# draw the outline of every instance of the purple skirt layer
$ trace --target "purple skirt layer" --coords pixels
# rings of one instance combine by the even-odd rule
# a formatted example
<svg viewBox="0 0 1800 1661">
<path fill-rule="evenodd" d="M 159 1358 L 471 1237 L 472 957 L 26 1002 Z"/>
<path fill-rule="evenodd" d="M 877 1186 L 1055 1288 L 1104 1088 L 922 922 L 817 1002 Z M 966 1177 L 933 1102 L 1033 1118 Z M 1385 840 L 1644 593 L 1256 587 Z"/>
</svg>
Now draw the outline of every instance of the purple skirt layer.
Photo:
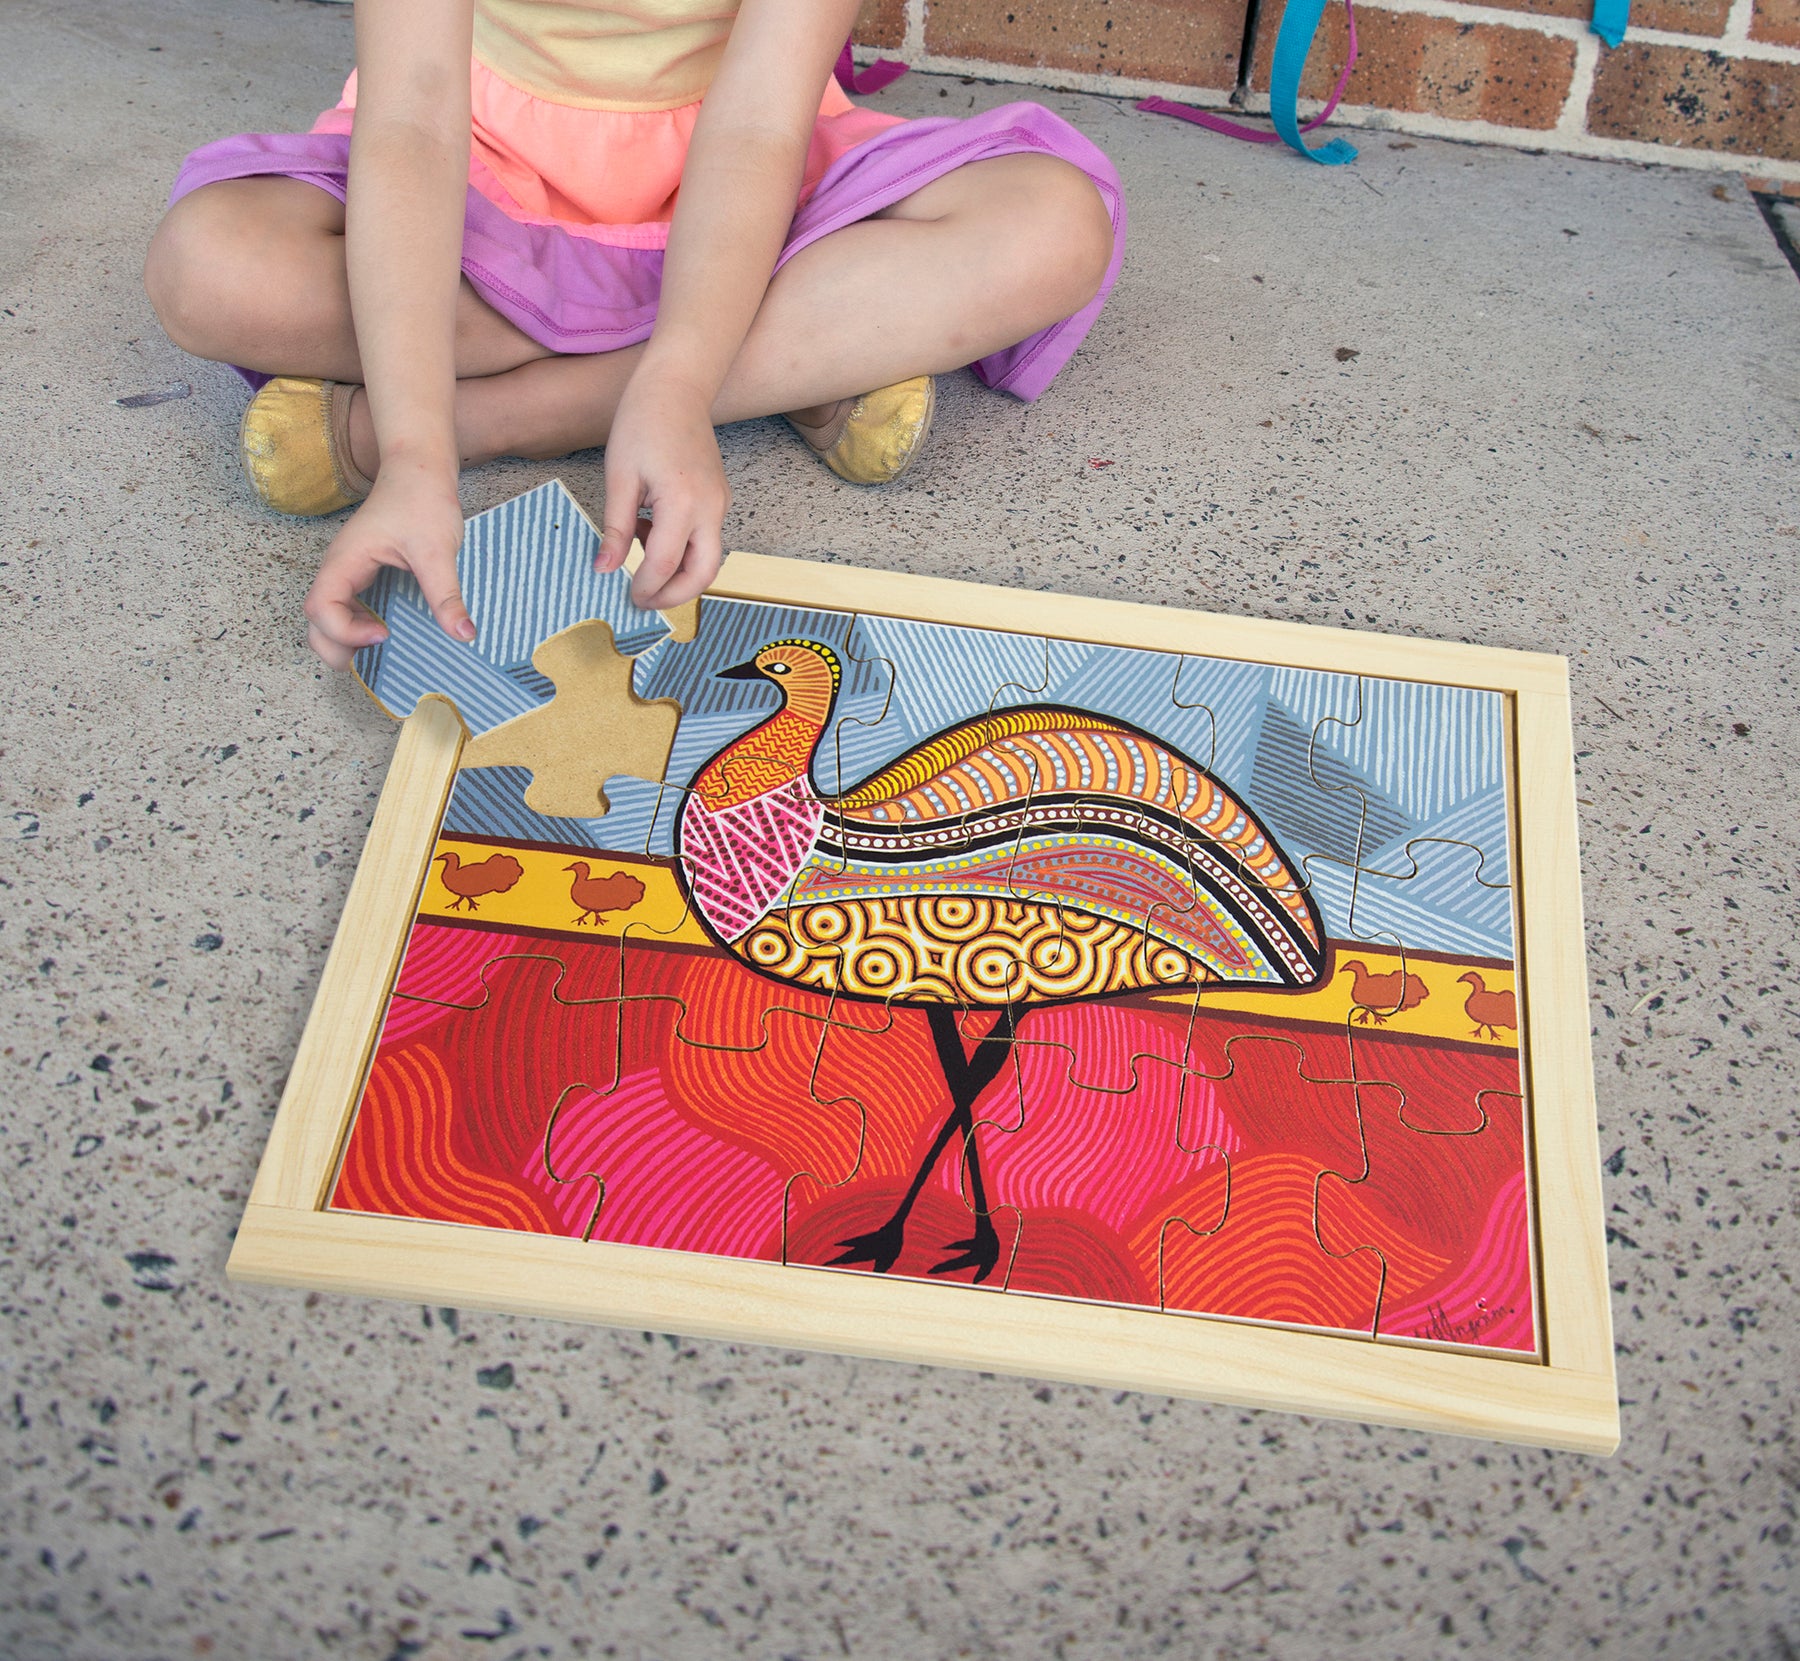
<svg viewBox="0 0 1800 1661">
<path fill-rule="evenodd" d="M 1082 311 L 972 365 L 982 382 L 1028 402 L 1043 392 L 1091 328 L 1119 273 L 1127 215 L 1118 176 L 1104 153 L 1074 128 L 1041 105 L 1019 101 L 966 119 L 934 118 L 904 122 L 845 154 L 830 168 L 794 219 L 777 267 L 820 238 L 870 216 L 966 163 L 1025 151 L 1054 155 L 1090 176 L 1106 204 L 1114 230 L 1113 254 L 1099 293 Z M 517 222 L 471 187 L 468 194 L 462 257 L 463 272 L 484 300 L 539 344 L 563 354 L 611 351 L 640 342 L 651 334 L 661 286 L 662 252 L 620 248 L 578 237 L 553 224 Z M 170 203 L 207 184 L 253 176 L 284 176 L 308 182 L 344 200 L 349 138 L 332 134 L 246 134 L 205 145 L 186 158 L 171 193 Z"/>
</svg>

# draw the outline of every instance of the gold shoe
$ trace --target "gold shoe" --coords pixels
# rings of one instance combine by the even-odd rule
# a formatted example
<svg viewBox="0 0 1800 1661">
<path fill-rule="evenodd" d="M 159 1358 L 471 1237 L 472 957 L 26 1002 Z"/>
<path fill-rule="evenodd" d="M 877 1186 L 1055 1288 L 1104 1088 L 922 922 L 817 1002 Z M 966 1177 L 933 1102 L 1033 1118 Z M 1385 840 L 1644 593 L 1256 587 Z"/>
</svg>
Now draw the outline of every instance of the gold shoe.
<svg viewBox="0 0 1800 1661">
<path fill-rule="evenodd" d="M 886 484 L 900 477 L 915 460 L 929 432 L 935 410 L 935 379 L 925 374 L 840 402 L 827 420 L 817 426 L 804 424 L 791 414 L 785 418 L 834 473 L 850 483 L 870 485 Z"/>
<path fill-rule="evenodd" d="M 240 426 L 240 456 L 251 488 L 266 507 L 291 516 L 327 515 L 365 499 L 374 483 L 352 461 L 348 427 L 352 386 L 311 378 L 278 376 L 269 380 L 252 398 Z"/>
</svg>

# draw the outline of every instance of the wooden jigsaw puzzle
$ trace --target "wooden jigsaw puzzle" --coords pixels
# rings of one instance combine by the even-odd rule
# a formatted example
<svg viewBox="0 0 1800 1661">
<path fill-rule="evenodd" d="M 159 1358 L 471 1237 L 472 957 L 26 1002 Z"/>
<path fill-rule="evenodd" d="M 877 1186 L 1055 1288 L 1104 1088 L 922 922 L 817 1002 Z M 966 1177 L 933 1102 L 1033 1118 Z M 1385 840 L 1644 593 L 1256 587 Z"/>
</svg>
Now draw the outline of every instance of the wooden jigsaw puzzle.
<svg viewBox="0 0 1800 1661">
<path fill-rule="evenodd" d="M 365 687 L 408 727 L 232 1266 L 246 1275 L 1112 1382 L 1602 1450 L 1616 1442 L 1561 662 L 1557 660 L 1033 595 L 734 555 L 715 593 L 670 617 L 636 609 L 624 574 L 594 574 L 595 531 L 557 484 L 471 521 L 459 568 L 479 640 L 450 643 L 398 572 L 369 595 L 391 634 L 357 661 Z"/>
</svg>

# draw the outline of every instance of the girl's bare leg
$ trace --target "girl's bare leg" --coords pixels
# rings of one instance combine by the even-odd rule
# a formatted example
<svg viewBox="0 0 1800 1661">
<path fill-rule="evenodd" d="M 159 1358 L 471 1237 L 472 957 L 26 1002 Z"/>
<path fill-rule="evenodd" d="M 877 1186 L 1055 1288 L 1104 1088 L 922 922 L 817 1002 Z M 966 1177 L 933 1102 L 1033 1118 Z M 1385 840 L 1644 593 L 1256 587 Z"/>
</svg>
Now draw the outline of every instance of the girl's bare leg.
<svg viewBox="0 0 1800 1661">
<path fill-rule="evenodd" d="M 147 254 L 144 283 L 169 338 L 188 352 L 265 373 L 307 376 L 360 384 L 363 376 L 353 329 L 344 254 L 344 206 L 328 193 L 299 180 L 265 177 L 221 182 L 201 188 L 174 205 L 158 227 Z M 489 376 L 550 354 L 480 300 L 465 280 L 458 307 L 458 375 Z"/>
<path fill-rule="evenodd" d="M 1055 158 L 1019 154 L 966 165 L 870 219 L 820 239 L 776 274 L 712 411 L 717 424 L 820 407 L 920 373 L 945 373 L 1018 341 L 1080 309 L 1096 292 L 1111 254 L 1112 230 L 1099 194 L 1084 174 Z M 152 301 L 172 339 L 190 352 L 256 369 L 354 382 L 361 378 L 344 272 L 341 204 L 314 187 L 290 180 L 254 179 L 204 187 L 172 208 L 152 245 L 145 274 Z M 547 458 L 606 443 L 612 415 L 642 349 L 581 356 L 552 356 L 487 306 L 465 282 L 458 317 L 457 428 L 463 455 L 472 464 L 505 454 Z M 365 403 L 352 405 L 352 444 L 358 466 L 373 474 L 378 460 Z"/>
</svg>

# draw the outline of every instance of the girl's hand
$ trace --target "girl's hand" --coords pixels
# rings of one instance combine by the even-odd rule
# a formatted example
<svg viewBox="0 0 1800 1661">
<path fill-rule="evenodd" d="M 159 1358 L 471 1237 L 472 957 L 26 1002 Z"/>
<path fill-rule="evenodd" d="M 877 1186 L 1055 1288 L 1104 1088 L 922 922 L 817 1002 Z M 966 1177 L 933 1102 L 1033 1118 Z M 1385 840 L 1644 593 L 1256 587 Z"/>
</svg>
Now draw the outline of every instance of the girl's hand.
<svg viewBox="0 0 1800 1661">
<path fill-rule="evenodd" d="M 645 557 L 632 581 L 633 602 L 645 609 L 668 609 L 696 597 L 713 581 L 722 560 L 722 522 L 732 500 L 710 416 L 710 399 L 695 387 L 660 372 L 646 359 L 634 374 L 620 402 L 606 446 L 604 533 L 595 569 L 605 573 L 623 565 L 646 508 L 654 517 L 645 540 Z"/>
<path fill-rule="evenodd" d="M 398 459 L 384 462 L 371 494 L 331 542 L 305 603 L 309 645 L 331 668 L 349 669 L 355 651 L 385 639 L 388 632 L 377 616 L 355 598 L 385 565 L 412 572 L 437 622 L 454 640 L 473 641 L 476 632 L 457 587 L 456 558 L 463 537 L 463 522 L 453 480 L 447 485 L 433 472 Z"/>
</svg>

